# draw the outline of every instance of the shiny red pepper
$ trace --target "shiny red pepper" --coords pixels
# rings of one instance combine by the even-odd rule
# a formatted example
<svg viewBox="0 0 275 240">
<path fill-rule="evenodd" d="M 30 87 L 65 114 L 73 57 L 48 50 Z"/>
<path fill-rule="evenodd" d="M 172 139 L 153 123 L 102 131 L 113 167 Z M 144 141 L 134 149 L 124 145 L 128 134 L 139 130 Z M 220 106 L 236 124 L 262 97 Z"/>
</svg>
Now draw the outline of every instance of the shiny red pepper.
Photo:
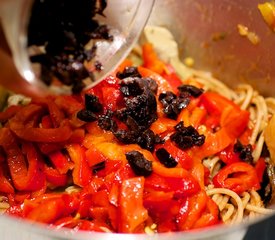
<svg viewBox="0 0 275 240">
<path fill-rule="evenodd" d="M 47 182 L 51 184 L 53 188 L 54 187 L 57 187 L 66 186 L 67 182 L 68 184 L 68 179 L 69 179 L 67 175 L 66 174 L 62 174 L 56 169 L 49 167 L 45 167 L 45 173 Z"/>
<path fill-rule="evenodd" d="M 1 112 L 0 113 L 0 122 L 3 123 L 4 123 L 14 116 L 22 107 L 23 106 L 16 105 L 12 105 L 8 107 L 5 111 Z"/>
<path fill-rule="evenodd" d="M 91 180 L 92 175 L 92 171 L 89 166 L 85 155 L 85 151 L 83 147 L 82 147 L 78 144 L 70 144 L 66 148 L 72 161 L 74 162 L 74 166 L 72 175 L 73 177 L 73 182 L 77 185 L 82 187 L 88 184 Z"/>
<path fill-rule="evenodd" d="M 236 162 L 240 162 L 239 153 L 234 152 L 233 147 L 233 145 L 231 145 L 229 146 L 220 152 L 219 155 L 220 159 L 226 164 L 230 164 Z"/>
<path fill-rule="evenodd" d="M 10 130 L 6 128 L 2 128 L 0 132 L 0 144 L 3 148 L 5 152 L 7 157 L 7 161 L 14 186 L 18 190 L 31 191 L 35 191 L 41 189 L 45 184 L 45 175 L 43 171 L 44 167 L 43 161 L 40 155 L 32 143 L 23 143 L 22 149 L 18 146 L 15 138 L 12 134 Z"/>
<path fill-rule="evenodd" d="M 20 138 L 24 140 L 36 142 L 60 142 L 68 140 L 72 133 L 72 131 L 67 121 L 62 122 L 60 126 L 56 128 L 46 128 L 48 129 L 36 127 L 31 124 L 31 126 L 28 126 L 28 122 L 35 117 L 42 115 L 45 110 L 40 105 L 31 104 L 21 109 L 9 122 L 10 124 L 10 129 Z"/>
<path fill-rule="evenodd" d="M 148 211 L 144 208 L 143 204 L 143 200 L 144 178 L 142 177 L 134 177 L 136 178 L 127 179 L 122 182 L 120 195 L 119 198 L 119 215 L 120 217 L 119 222 L 119 226 L 118 231 L 124 233 L 133 233 L 138 227 L 140 225 L 146 221 L 148 217 Z"/>
<path fill-rule="evenodd" d="M 249 111 L 241 110 L 239 106 L 232 101 L 221 95 L 217 93 L 213 92 L 207 92 L 202 94 L 200 98 L 201 100 L 201 104 L 207 111 L 211 118 L 216 119 L 220 127 L 224 128 L 229 136 L 233 138 L 239 137 L 244 131 L 247 127 L 249 119 Z"/>
<path fill-rule="evenodd" d="M 5 163 L 1 162 L 0 163 L 0 192 L 3 193 L 14 193 L 14 189 L 11 183 L 5 175 L 5 171 L 6 172 L 4 169 L 6 168 Z"/>
<path fill-rule="evenodd" d="M 61 217 L 65 216 L 69 216 L 70 214 L 75 213 L 79 206 L 79 201 L 73 195 L 65 194 L 45 194 L 44 196 L 31 200 L 26 200 L 22 206 L 23 210 L 22 212 L 23 216 L 30 220 L 45 223 L 52 223 Z"/>
<path fill-rule="evenodd" d="M 55 151 L 53 152 L 48 154 L 50 160 L 56 169 L 62 174 L 69 172 L 67 171 L 73 169 L 74 165 L 72 161 L 70 161 L 69 157 L 65 156 L 61 151 Z"/>
<path fill-rule="evenodd" d="M 243 192 L 251 190 L 251 189 L 258 190 L 260 189 L 260 185 L 257 174 L 254 167 L 247 163 L 243 162 L 237 162 L 231 164 L 224 167 L 214 176 L 213 180 L 213 184 L 217 187 L 227 188 L 239 194 L 243 193 Z"/>
</svg>

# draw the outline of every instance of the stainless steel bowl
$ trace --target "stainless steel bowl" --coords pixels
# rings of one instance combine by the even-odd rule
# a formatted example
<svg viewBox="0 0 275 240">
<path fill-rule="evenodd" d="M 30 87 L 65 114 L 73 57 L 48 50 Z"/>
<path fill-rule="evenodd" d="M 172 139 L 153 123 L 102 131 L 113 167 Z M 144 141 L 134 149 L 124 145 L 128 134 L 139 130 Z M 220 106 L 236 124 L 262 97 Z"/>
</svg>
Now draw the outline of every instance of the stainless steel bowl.
<svg viewBox="0 0 275 240">
<path fill-rule="evenodd" d="M 176 40 L 180 45 L 180 54 L 182 58 L 187 57 L 192 57 L 195 61 L 194 67 L 199 69 L 211 71 L 216 77 L 233 87 L 240 83 L 248 83 L 257 89 L 261 94 L 270 96 L 274 95 L 275 77 L 275 53 L 274 48 L 275 38 L 275 34 L 264 21 L 262 16 L 258 8 L 258 4 L 266 1 L 260 0 L 180 0 L 157 0 L 149 22 L 151 24 L 165 26 L 172 32 Z M 248 38 L 240 35 L 238 28 L 238 24 L 245 26 L 258 37 L 259 41 L 257 44 L 253 44 Z"/>
</svg>

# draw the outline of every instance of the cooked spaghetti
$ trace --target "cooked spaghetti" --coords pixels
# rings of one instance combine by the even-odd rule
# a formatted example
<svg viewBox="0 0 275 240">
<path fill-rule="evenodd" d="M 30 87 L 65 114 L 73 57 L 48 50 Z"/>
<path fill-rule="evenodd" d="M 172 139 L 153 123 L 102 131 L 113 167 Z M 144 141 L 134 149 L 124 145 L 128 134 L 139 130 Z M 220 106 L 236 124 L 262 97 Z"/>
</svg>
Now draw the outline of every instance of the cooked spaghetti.
<svg viewBox="0 0 275 240">
<path fill-rule="evenodd" d="M 151 44 L 146 43 L 142 48 L 142 66 L 134 66 L 130 60 L 126 60 L 115 72 L 94 88 L 72 96 L 50 96 L 46 99 L 33 99 L 25 105 L 10 105 L 0 116 L 2 127 L 0 131 L 0 193 L 0 212 L 51 225 L 56 228 L 63 227 L 90 231 L 151 234 L 172 231 L 185 231 L 224 223 L 229 224 L 238 223 L 259 215 L 265 215 L 274 212 L 267 206 L 273 192 L 263 191 L 266 187 L 266 167 L 272 164 L 270 156 L 264 153 L 265 130 L 275 111 L 275 100 L 271 97 L 266 99 L 260 95 L 249 85 L 241 85 L 234 91 L 207 73 L 189 68 L 188 78 L 179 78 L 186 73 L 176 73 L 173 67 L 158 58 Z"/>
</svg>

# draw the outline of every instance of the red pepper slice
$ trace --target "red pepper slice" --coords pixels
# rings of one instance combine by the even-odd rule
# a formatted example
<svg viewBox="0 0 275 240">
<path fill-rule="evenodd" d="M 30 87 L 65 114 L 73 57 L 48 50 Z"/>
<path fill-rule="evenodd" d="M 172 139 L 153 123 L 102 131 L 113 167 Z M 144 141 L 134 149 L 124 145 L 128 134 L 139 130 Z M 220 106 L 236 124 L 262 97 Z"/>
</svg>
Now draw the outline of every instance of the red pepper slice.
<svg viewBox="0 0 275 240">
<path fill-rule="evenodd" d="M 165 63 L 160 60 L 157 55 L 153 48 L 153 45 L 150 43 L 145 43 L 142 47 L 142 53 L 143 63 L 143 67 L 147 68 L 156 73 L 161 75 L 165 70 Z"/>
<path fill-rule="evenodd" d="M 68 146 L 67 145 L 67 150 L 71 159 L 74 163 L 74 167 L 72 175 L 73 175 L 73 180 L 75 184 L 82 187 L 88 184 L 91 180 L 92 175 L 91 170 L 86 159 L 85 152 L 84 148 L 82 147 L 78 144 L 72 144 Z"/>
<path fill-rule="evenodd" d="M 54 186 L 55 187 L 66 186 L 66 185 L 68 182 L 68 176 L 66 174 L 62 174 L 56 169 L 49 167 L 45 167 L 45 173 L 47 182 Z"/>
<path fill-rule="evenodd" d="M 10 124 L 10 129 L 20 138 L 28 141 L 37 142 L 60 142 L 68 140 L 72 133 L 72 131 L 68 124 L 69 123 L 64 122 L 60 127 L 47 129 L 36 127 L 31 126 L 31 127 L 26 126 L 27 122 L 35 116 L 40 115 L 45 110 L 40 106 L 31 104 L 21 109 L 9 122 Z"/>
<path fill-rule="evenodd" d="M 65 117 L 64 113 L 61 110 L 58 106 L 54 101 L 54 97 L 50 96 L 46 98 L 34 98 L 31 102 L 37 105 L 41 105 L 43 108 L 47 108 L 52 123 L 54 127 L 59 127 L 62 121 Z"/>
<path fill-rule="evenodd" d="M 14 186 L 17 190 L 32 191 L 38 190 L 44 186 L 45 182 L 45 176 L 43 171 L 44 165 L 43 161 L 42 161 L 41 157 L 35 148 L 32 143 L 23 143 L 22 151 L 19 147 L 16 142 L 16 140 L 9 129 L 3 127 L 0 132 L 0 144 L 3 148 L 7 156 L 7 161 L 12 179 Z M 25 163 L 27 159 L 27 164 Z"/>
<path fill-rule="evenodd" d="M 183 176 L 182 178 L 172 177 L 162 177 L 154 173 L 145 179 L 145 188 L 150 191 L 150 189 L 158 190 L 163 191 L 168 191 L 168 192 L 172 191 L 175 197 L 178 198 L 191 195 L 197 193 L 200 189 L 200 187 L 198 183 L 192 175 Z"/>
<path fill-rule="evenodd" d="M 221 127 L 225 129 L 230 137 L 235 138 L 241 135 L 247 127 L 249 119 L 249 111 L 241 110 L 239 106 L 232 101 L 221 95 L 217 93 L 213 92 L 207 92 L 202 94 L 200 98 L 201 100 L 201 104 L 207 111 L 210 116 L 210 119 L 214 117 L 219 121 Z"/>
<path fill-rule="evenodd" d="M 240 136 L 245 130 L 248 126 L 249 118 L 250 114 L 248 111 L 240 110 L 239 108 L 233 107 L 226 107 L 222 113 L 220 121 L 220 126 L 226 130 L 229 136 L 236 138 Z"/>
<path fill-rule="evenodd" d="M 174 197 L 174 192 L 161 191 L 149 190 L 148 193 L 146 189 L 144 196 L 144 198 L 143 203 L 146 209 L 148 209 L 149 215 L 154 219 L 156 224 L 157 224 L 157 231 L 160 232 L 176 231 L 177 230 L 176 225 L 176 220 L 175 222 L 176 217 L 179 212 L 181 203 L 177 200 Z"/>
<path fill-rule="evenodd" d="M 234 103 L 234 102 L 219 94 L 214 92 L 205 92 L 200 96 L 201 102 L 201 103 L 206 109 L 209 114 L 217 116 L 221 116 L 222 113 L 226 107 L 231 106 L 234 108 L 240 109 L 239 108 L 239 106 Z"/>
<path fill-rule="evenodd" d="M 231 144 L 232 144 L 235 139 L 233 139 L 228 135 L 226 130 L 222 127 L 220 130 L 214 133 L 207 133 L 206 136 L 205 142 L 202 146 L 198 147 L 193 147 L 192 151 L 192 155 L 195 157 L 200 160 L 204 158 L 218 153 L 227 147 Z"/>
<path fill-rule="evenodd" d="M 233 149 L 233 145 L 230 145 L 219 153 L 219 158 L 226 164 L 231 164 L 236 162 L 240 162 L 239 153 L 234 152 Z"/>
<path fill-rule="evenodd" d="M 177 74 L 174 68 L 169 64 L 165 64 L 165 71 L 162 72 L 162 77 L 166 79 L 172 87 L 175 94 L 178 90 L 178 87 L 183 84 L 182 80 L 180 78 Z"/>
<path fill-rule="evenodd" d="M 73 169 L 74 165 L 73 162 L 71 162 L 69 158 L 64 155 L 61 151 L 56 151 L 48 154 L 49 158 L 56 169 L 62 174 L 69 172 L 67 171 Z"/>
<path fill-rule="evenodd" d="M 0 192 L 5 193 L 14 193 L 14 189 L 11 183 L 7 178 L 5 175 L 5 173 L 4 168 L 6 167 L 5 164 L 6 163 L 0 162 Z"/>
<path fill-rule="evenodd" d="M 51 223 L 60 217 L 64 214 L 65 206 L 64 202 L 61 198 L 58 198 L 54 199 L 47 199 L 42 202 L 32 209 L 26 216 L 27 219 L 38 222 L 47 223 Z"/>
<path fill-rule="evenodd" d="M 83 109 L 84 105 L 83 103 L 79 101 L 73 96 L 65 95 L 67 96 L 63 95 L 64 96 L 57 96 L 54 101 L 59 108 L 60 109 L 66 113 L 69 117 L 73 115 L 80 110 Z"/>
<path fill-rule="evenodd" d="M 121 186 L 121 190 L 119 198 L 119 214 L 120 218 L 118 231 L 124 233 L 133 233 L 139 225 L 146 221 L 148 217 L 148 211 L 144 208 L 143 204 L 143 200 L 144 178 L 142 177 L 134 177 L 136 178 L 127 179 L 122 182 Z"/>
<path fill-rule="evenodd" d="M 256 190 L 260 189 L 260 185 L 257 174 L 254 168 L 254 167 L 247 163 L 243 162 L 236 162 L 238 163 L 233 163 L 224 167 L 215 175 L 213 179 L 213 183 L 216 187 L 220 187 L 227 188 L 239 194 L 252 189 Z"/>
<path fill-rule="evenodd" d="M 5 110 L 6 111 L 0 112 L 0 121 L 1 123 L 5 123 L 6 122 L 16 114 L 22 107 L 23 106 L 17 105 L 12 105 Z"/>
<path fill-rule="evenodd" d="M 205 211 L 202 215 L 196 222 L 193 227 L 194 228 L 200 228 L 214 225 L 219 223 L 219 210 L 217 204 L 210 198 L 208 198 Z"/>
<path fill-rule="evenodd" d="M 195 195 L 188 198 L 186 200 L 182 205 L 178 215 L 177 217 L 177 221 L 179 229 L 180 230 L 184 231 L 192 229 L 196 223 L 200 218 L 205 209 L 207 204 L 208 198 L 205 192 L 206 191 L 201 191 Z"/>
<path fill-rule="evenodd" d="M 89 166 L 91 167 L 95 165 L 105 161 L 106 160 L 108 159 L 97 149 L 93 146 L 90 146 L 88 150 L 87 149 L 85 153 Z"/>
</svg>

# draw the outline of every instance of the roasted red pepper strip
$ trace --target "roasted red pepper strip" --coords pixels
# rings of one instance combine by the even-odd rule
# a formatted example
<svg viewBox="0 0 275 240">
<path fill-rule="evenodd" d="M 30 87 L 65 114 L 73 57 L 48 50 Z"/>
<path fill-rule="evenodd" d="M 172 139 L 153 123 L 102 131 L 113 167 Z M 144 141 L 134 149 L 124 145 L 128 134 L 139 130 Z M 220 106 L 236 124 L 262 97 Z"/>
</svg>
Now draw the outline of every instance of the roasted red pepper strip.
<svg viewBox="0 0 275 240">
<path fill-rule="evenodd" d="M 0 112 L 0 122 L 3 123 L 4 123 L 14 116 L 22 107 L 23 106 L 16 105 L 12 105 L 5 110 L 6 111 Z"/>
<path fill-rule="evenodd" d="M 210 198 L 208 198 L 206 206 L 206 211 L 202 215 L 196 222 L 193 227 L 194 228 L 200 228 L 214 225 L 215 224 L 219 223 L 219 210 L 217 204 Z"/>
<path fill-rule="evenodd" d="M 62 174 L 69 172 L 67 171 L 73 169 L 74 165 L 73 162 L 71 162 L 69 158 L 64 155 L 61 151 L 56 151 L 48 154 L 49 158 L 56 169 Z"/>
<path fill-rule="evenodd" d="M 45 176 L 43 171 L 44 165 L 43 161 L 42 161 L 41 157 L 35 148 L 31 143 L 23 143 L 22 151 L 19 147 L 16 142 L 16 140 L 8 128 L 2 128 L 0 132 L 0 144 L 4 149 L 7 156 L 7 160 L 11 175 L 14 186 L 17 190 L 34 191 L 38 190 L 44 186 L 45 182 Z M 25 163 L 27 159 L 28 164 Z"/>
<path fill-rule="evenodd" d="M 226 129 L 227 132 L 229 136 L 233 137 L 231 138 L 236 138 L 238 137 L 244 132 L 248 125 L 250 113 L 247 111 L 241 110 L 238 108 L 231 107 L 227 107 L 223 112 L 221 116 L 220 125 L 222 128 Z"/>
<path fill-rule="evenodd" d="M 178 213 L 180 209 L 180 201 L 179 201 L 175 198 L 174 197 L 174 193 L 172 192 L 162 191 L 148 190 L 150 191 L 145 190 L 143 202 L 144 206 L 148 209 L 149 215 L 154 219 L 156 219 L 157 229 L 158 232 L 176 231 L 176 222 L 175 220 Z"/>
<path fill-rule="evenodd" d="M 235 162 L 240 162 L 239 153 L 234 152 L 233 147 L 233 145 L 231 145 L 229 146 L 220 152 L 219 155 L 220 159 L 226 164 L 231 164 Z"/>
<path fill-rule="evenodd" d="M 218 116 L 220 117 L 225 108 L 226 108 L 229 106 L 233 106 L 231 107 L 239 109 L 239 106 L 234 103 L 234 102 L 219 94 L 214 92 L 206 92 L 201 95 L 201 97 L 200 95 L 201 103 L 206 109 L 208 113 L 212 115 Z"/>
<path fill-rule="evenodd" d="M 106 160 L 108 159 L 97 149 L 93 146 L 91 147 L 90 148 L 86 150 L 85 154 L 89 165 L 91 167 L 95 165 L 105 161 Z"/>
<path fill-rule="evenodd" d="M 184 231 L 188 230 L 193 228 L 193 227 L 201 216 L 206 207 L 207 202 L 208 198 L 205 192 L 203 190 L 198 193 L 197 194 L 187 198 L 185 202 L 184 201 L 181 207 L 181 208 L 177 217 L 177 221 L 179 229 L 179 230 Z"/>
<path fill-rule="evenodd" d="M 73 96 L 65 95 L 67 96 L 57 96 L 54 101 L 59 108 L 60 109 L 66 113 L 69 117 L 73 115 L 80 110 L 83 109 L 84 105 L 83 103 L 79 101 Z"/>
<path fill-rule="evenodd" d="M 0 192 L 3 193 L 14 193 L 14 189 L 12 185 L 8 179 L 6 177 L 4 173 L 4 163 L 0 162 Z"/>
<path fill-rule="evenodd" d="M 243 162 L 236 162 L 238 163 L 233 163 L 224 167 L 215 175 L 213 179 L 213 183 L 216 187 L 220 187 L 227 188 L 239 194 L 252 189 L 257 190 L 261 187 L 260 186 L 257 174 L 254 168 L 254 167 L 247 163 Z"/>
<path fill-rule="evenodd" d="M 59 127 L 62 121 L 65 117 L 64 113 L 61 110 L 58 106 L 54 101 L 54 97 L 48 96 L 50 97 L 44 98 L 34 98 L 32 101 L 32 103 L 39 105 L 40 105 L 48 110 L 51 121 L 54 127 Z"/>
<path fill-rule="evenodd" d="M 164 62 L 161 61 L 158 57 L 156 53 L 153 48 L 153 45 L 150 43 L 145 43 L 142 47 L 143 63 L 143 67 L 144 67 L 151 70 L 156 73 L 160 74 L 160 75 L 164 72 L 166 67 Z"/>
<path fill-rule="evenodd" d="M 170 64 L 165 64 L 165 71 L 162 72 L 161 76 L 167 80 L 172 87 L 175 93 L 177 93 L 178 89 L 177 88 L 181 85 L 183 84 L 182 80 L 180 79 L 175 70 Z"/>
<path fill-rule="evenodd" d="M 180 198 L 184 196 L 188 196 L 197 193 L 200 189 L 200 188 L 199 184 L 191 174 L 178 178 L 180 177 L 162 177 L 154 173 L 145 179 L 145 188 L 149 190 L 151 189 L 165 191 L 169 191 L 173 192 L 173 193 L 176 198 Z"/>
<path fill-rule="evenodd" d="M 45 110 L 40 106 L 31 104 L 23 108 L 9 121 L 11 130 L 20 138 L 28 141 L 39 142 L 60 142 L 68 140 L 72 133 L 72 131 L 68 123 L 64 122 L 60 127 L 56 128 L 47 128 L 47 129 L 36 127 L 29 127 L 25 124 L 36 115 L 41 115 Z"/>
<path fill-rule="evenodd" d="M 249 119 L 249 111 L 241 110 L 239 106 L 232 101 L 215 92 L 207 92 L 202 94 L 200 98 L 201 100 L 201 104 L 207 111 L 210 117 L 214 117 L 219 121 L 219 125 L 226 130 L 228 135 L 233 138 L 235 138 L 241 135 L 247 127 Z"/>
<path fill-rule="evenodd" d="M 148 217 L 148 211 L 144 208 L 143 203 L 143 199 L 144 177 L 134 177 L 136 178 L 127 179 L 122 182 L 120 195 L 119 200 L 119 217 L 120 215 L 119 224 L 119 232 L 126 233 L 133 233 L 139 225 L 145 222 Z"/>
<path fill-rule="evenodd" d="M 223 128 L 220 129 L 220 130 L 214 133 L 207 133 L 206 136 L 205 142 L 202 146 L 198 147 L 193 147 L 192 151 L 192 155 L 197 159 L 200 161 L 204 158 L 218 153 L 223 150 L 231 144 L 232 144 L 235 139 L 234 139 L 229 136 L 228 137 L 227 131 Z"/>
<path fill-rule="evenodd" d="M 55 199 L 48 199 L 44 200 L 44 201 L 29 212 L 26 217 L 27 219 L 39 222 L 46 223 L 51 223 L 63 215 L 64 213 L 65 206 L 63 201 L 59 198 Z"/>
<path fill-rule="evenodd" d="M 45 167 L 45 173 L 47 182 L 54 186 L 55 187 L 66 186 L 66 185 L 68 182 L 68 176 L 66 174 L 62 174 L 56 169 L 49 167 Z"/>
<path fill-rule="evenodd" d="M 45 223 L 52 223 L 59 218 L 64 216 L 68 216 L 77 210 L 79 206 L 79 202 L 73 195 L 63 194 L 52 194 L 46 195 L 46 194 L 40 198 L 32 200 L 27 200 L 24 202 L 22 215 L 31 220 L 40 222 Z"/>
<path fill-rule="evenodd" d="M 84 148 L 82 147 L 78 144 L 72 144 L 66 147 L 71 159 L 74 163 L 74 167 L 72 175 L 73 175 L 73 180 L 75 184 L 82 187 L 86 185 L 91 181 L 92 173 L 90 168 L 86 159 L 85 152 Z"/>
</svg>

